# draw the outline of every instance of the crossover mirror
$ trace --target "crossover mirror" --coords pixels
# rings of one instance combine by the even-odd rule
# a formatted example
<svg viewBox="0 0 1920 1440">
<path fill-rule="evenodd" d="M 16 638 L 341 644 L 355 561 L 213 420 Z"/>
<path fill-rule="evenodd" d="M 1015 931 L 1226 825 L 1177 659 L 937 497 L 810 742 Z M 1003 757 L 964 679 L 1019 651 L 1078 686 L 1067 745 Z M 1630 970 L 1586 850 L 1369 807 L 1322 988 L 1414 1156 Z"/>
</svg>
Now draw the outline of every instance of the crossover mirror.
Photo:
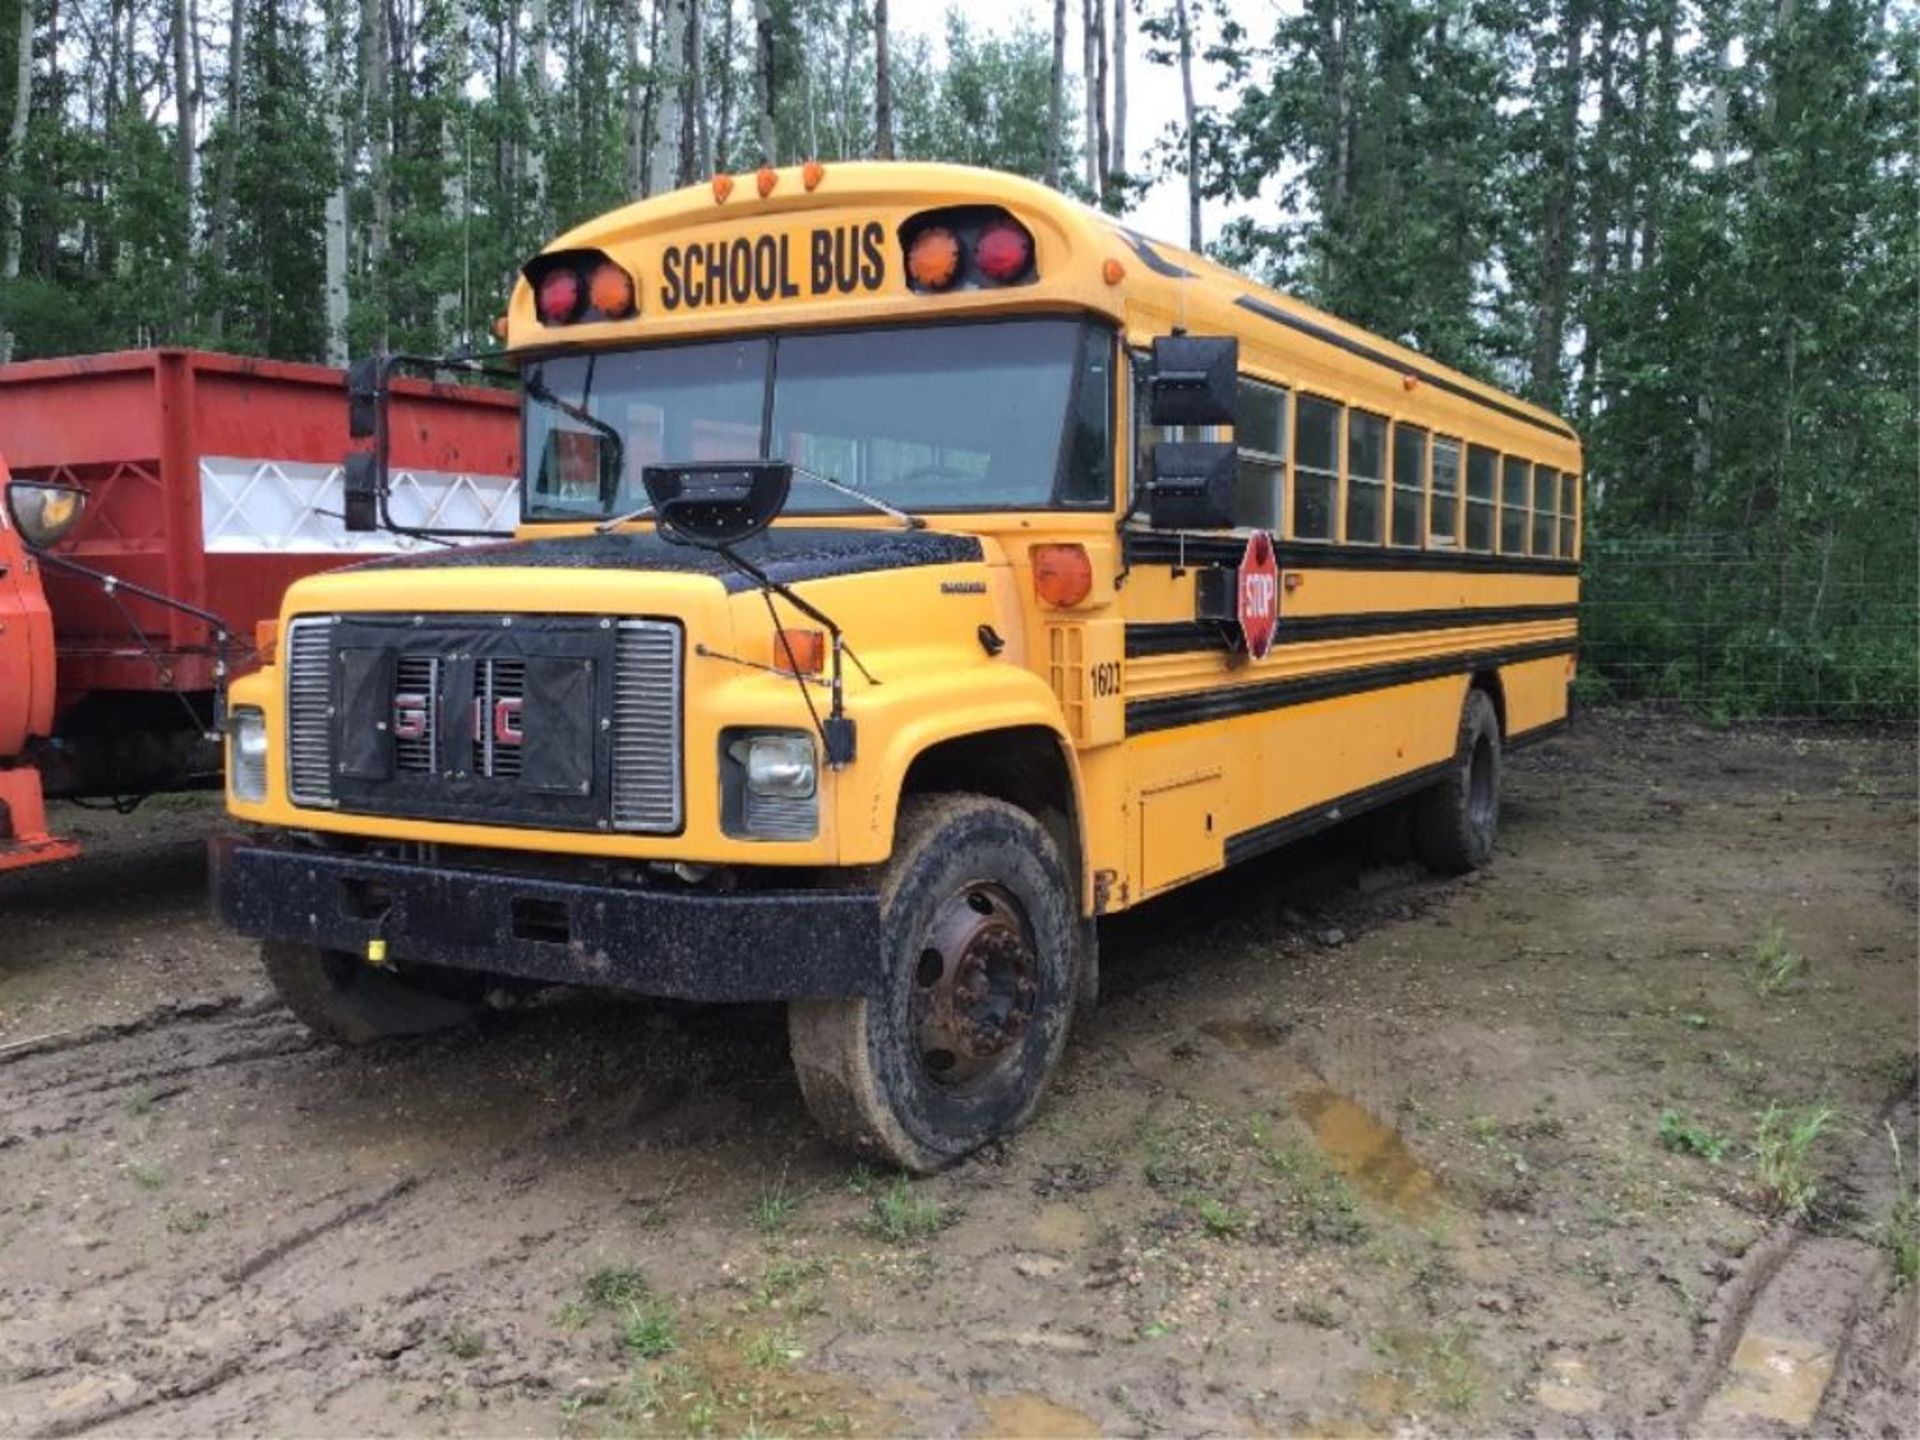
<svg viewBox="0 0 1920 1440">
<path fill-rule="evenodd" d="M 78 487 L 56 483 L 15 481 L 7 484 L 5 494 L 9 519 L 29 548 L 40 549 L 51 547 L 67 535 L 79 521 L 85 509 L 86 492 Z"/>
<path fill-rule="evenodd" d="M 1157 529 L 1217 529 L 1231 527 L 1238 450 L 1233 444 L 1216 442 L 1159 442 L 1153 449 L 1153 478 L 1149 485 L 1147 510 L 1150 527 Z"/>
<path fill-rule="evenodd" d="M 739 543 L 764 531 L 784 508 L 790 489 L 793 467 L 785 461 L 755 460 L 698 464 L 654 464 L 643 467 L 642 480 L 664 535 L 713 548 Z"/>
<path fill-rule="evenodd" d="M 1156 426 L 1231 426 L 1235 420 L 1238 365 L 1238 342 L 1236 338 L 1180 335 L 1155 337 L 1147 373 L 1149 422 Z"/>
</svg>

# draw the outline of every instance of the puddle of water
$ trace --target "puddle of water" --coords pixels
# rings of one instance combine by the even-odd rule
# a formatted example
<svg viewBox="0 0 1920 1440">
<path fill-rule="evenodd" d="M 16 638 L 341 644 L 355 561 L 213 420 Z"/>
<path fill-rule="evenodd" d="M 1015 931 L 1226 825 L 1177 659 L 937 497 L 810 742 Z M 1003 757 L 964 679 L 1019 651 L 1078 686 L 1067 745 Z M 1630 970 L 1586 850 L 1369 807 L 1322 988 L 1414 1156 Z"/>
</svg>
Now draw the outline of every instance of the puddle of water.
<svg viewBox="0 0 1920 1440">
<path fill-rule="evenodd" d="M 1242 1057 L 1278 1085 L 1309 1128 L 1328 1161 L 1364 1195 L 1416 1218 L 1431 1214 L 1439 1200 L 1439 1181 L 1413 1154 L 1395 1128 L 1376 1119 L 1364 1106 L 1331 1086 L 1317 1071 L 1280 1051 L 1285 1033 L 1271 1022 L 1256 1020 L 1218 1020 L 1201 1025 L 1202 1031 Z"/>
<path fill-rule="evenodd" d="M 1703 1431 L 1737 1430 L 1739 1419 L 1767 1419 L 1802 1428 L 1813 1420 L 1835 1369 L 1835 1354 L 1814 1341 L 1750 1334 L 1742 1337 L 1728 1366 L 1726 1375 L 1701 1417 Z"/>
<path fill-rule="evenodd" d="M 988 1437 L 1017 1437 L 1021 1440 L 1080 1440 L 1084 1437 L 1100 1437 L 1103 1433 L 1099 1424 L 1084 1412 L 1055 1402 L 1033 1392 L 1021 1391 L 1006 1395 L 985 1397 L 980 1401 L 988 1422 L 981 1434 Z"/>
</svg>

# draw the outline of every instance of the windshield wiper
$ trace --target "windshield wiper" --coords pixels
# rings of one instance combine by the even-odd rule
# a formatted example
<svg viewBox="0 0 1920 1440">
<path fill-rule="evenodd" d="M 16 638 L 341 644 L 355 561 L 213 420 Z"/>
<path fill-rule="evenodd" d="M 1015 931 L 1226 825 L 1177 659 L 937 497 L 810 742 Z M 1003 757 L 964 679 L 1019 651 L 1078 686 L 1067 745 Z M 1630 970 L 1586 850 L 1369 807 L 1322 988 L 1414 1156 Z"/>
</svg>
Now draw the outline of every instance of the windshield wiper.
<svg viewBox="0 0 1920 1440">
<path fill-rule="evenodd" d="M 796 464 L 791 467 L 794 473 L 811 479 L 901 522 L 906 529 L 915 530 L 926 528 L 926 521 L 822 472 Z M 597 533 L 607 533 L 622 525 L 643 519 L 652 514 L 654 507 L 649 503 L 632 511 L 610 517 L 595 526 Z"/>
</svg>

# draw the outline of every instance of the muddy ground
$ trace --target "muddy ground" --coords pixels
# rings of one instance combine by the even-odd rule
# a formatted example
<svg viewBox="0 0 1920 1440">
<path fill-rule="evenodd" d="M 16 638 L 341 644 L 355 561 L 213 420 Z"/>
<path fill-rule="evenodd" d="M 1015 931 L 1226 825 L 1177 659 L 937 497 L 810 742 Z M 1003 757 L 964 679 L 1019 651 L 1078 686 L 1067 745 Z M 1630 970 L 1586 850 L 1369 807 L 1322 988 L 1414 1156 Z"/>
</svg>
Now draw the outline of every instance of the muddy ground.
<svg viewBox="0 0 1920 1440">
<path fill-rule="evenodd" d="M 199 839 L 215 812 L 201 800 L 155 802 L 131 817 L 62 813 L 90 848 L 83 863 L 0 879 L 0 1434 L 965 1434 L 1911 1432 L 1914 1422 L 1912 1246 L 1912 1194 L 1916 1000 L 1915 750 L 1902 736 L 1739 731 L 1609 719 L 1511 762 L 1500 854 L 1479 878 L 1440 882 L 1343 834 L 1262 861 L 1105 927 L 1106 1003 L 1080 1033 L 1056 1089 L 1029 1132 L 943 1176 L 914 1184 L 856 1166 L 815 1138 L 786 1065 L 779 1012 L 651 1007 L 559 993 L 471 1032 L 347 1055 L 313 1044 L 266 993 L 249 948 L 206 918 Z M 1788 1319 L 1842 1306 L 1854 1341 L 1796 1374 L 1813 1388 L 1732 1416 L 1720 1405 L 1758 1257 L 1789 1253 Z M 1801 1240 L 1844 1246 L 1854 1268 L 1825 1264 Z M 1827 1106 L 1802 1153 L 1781 1136 Z"/>
</svg>

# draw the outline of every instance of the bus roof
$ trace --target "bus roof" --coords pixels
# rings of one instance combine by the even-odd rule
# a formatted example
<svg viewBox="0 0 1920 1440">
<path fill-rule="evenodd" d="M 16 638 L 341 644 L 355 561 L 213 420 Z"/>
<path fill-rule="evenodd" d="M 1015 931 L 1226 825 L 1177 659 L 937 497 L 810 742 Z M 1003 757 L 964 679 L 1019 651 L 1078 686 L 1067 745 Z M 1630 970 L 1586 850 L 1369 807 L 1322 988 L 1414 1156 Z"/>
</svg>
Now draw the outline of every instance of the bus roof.
<svg viewBox="0 0 1920 1440">
<path fill-rule="evenodd" d="M 609 257 L 633 278 L 638 312 L 629 319 L 543 325 L 527 277 L 516 283 L 506 319 L 508 350 L 519 353 L 620 345 L 741 330 L 1003 315 L 1040 310 L 1085 309 L 1111 317 L 1136 345 L 1172 328 L 1241 337 L 1244 369 L 1307 388 L 1332 390 L 1355 404 L 1404 411 L 1410 402 L 1392 399 L 1424 388 L 1420 406 L 1444 425 L 1452 411 L 1469 434 L 1487 425 L 1561 452 L 1579 440 L 1563 418 L 1186 250 L 1147 237 L 1079 201 L 1025 178 L 973 167 L 919 162 L 811 163 L 728 176 L 624 206 L 577 226 L 552 242 L 532 264 L 571 254 Z M 1020 283 L 927 294 L 909 288 L 900 228 L 926 212 L 1001 209 L 1026 226 L 1034 241 L 1034 272 Z"/>
</svg>

